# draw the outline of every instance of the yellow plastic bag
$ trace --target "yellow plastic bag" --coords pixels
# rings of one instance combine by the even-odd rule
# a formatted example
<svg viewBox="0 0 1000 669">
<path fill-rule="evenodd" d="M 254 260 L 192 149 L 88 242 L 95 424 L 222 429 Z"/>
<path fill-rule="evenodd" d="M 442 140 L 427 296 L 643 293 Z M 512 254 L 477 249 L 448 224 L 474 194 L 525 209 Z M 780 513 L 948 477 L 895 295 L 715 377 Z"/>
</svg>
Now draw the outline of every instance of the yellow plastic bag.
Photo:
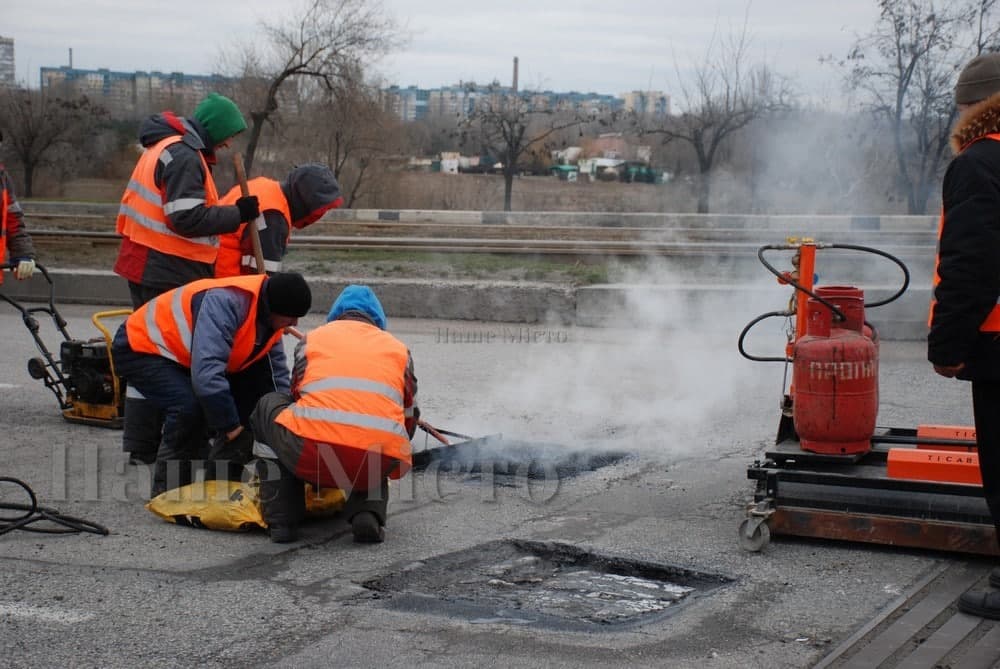
<svg viewBox="0 0 1000 669">
<path fill-rule="evenodd" d="M 305 511 L 307 516 L 316 517 L 326 517 L 333 516 L 341 510 L 346 500 L 344 493 L 339 488 L 322 488 L 316 489 L 308 481 L 305 485 Z"/>
<path fill-rule="evenodd" d="M 266 528 L 255 490 L 249 484 L 223 480 L 207 480 L 166 491 L 152 499 L 145 505 L 147 509 L 167 521 L 181 525 L 217 530 L 244 531 L 255 527 Z"/>
<path fill-rule="evenodd" d="M 177 524 L 214 530 L 235 531 L 246 531 L 257 527 L 267 529 L 261 508 L 256 478 L 247 483 L 222 480 L 201 481 L 167 491 L 153 498 L 145 505 L 147 509 L 165 520 Z M 342 491 L 336 488 L 314 489 L 310 484 L 305 483 L 306 516 L 326 517 L 336 514 L 344 505 L 345 497 Z"/>
</svg>

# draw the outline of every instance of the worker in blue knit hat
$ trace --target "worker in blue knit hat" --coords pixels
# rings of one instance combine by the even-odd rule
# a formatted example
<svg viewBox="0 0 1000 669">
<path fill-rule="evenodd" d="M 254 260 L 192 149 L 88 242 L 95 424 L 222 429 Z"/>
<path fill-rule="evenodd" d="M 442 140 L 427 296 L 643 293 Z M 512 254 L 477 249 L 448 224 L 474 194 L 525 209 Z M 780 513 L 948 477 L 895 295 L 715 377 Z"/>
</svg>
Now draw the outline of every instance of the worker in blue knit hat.
<svg viewBox="0 0 1000 669">
<path fill-rule="evenodd" d="M 403 477 L 413 466 L 410 443 L 420 415 L 416 400 L 417 383 L 411 354 L 405 344 L 387 331 L 386 313 L 374 292 L 367 285 L 349 285 L 339 294 L 328 315 L 326 324 L 307 333 L 296 348 L 290 392 L 274 392 L 262 395 L 250 417 L 263 517 L 268 525 L 272 541 L 280 543 L 298 540 L 298 527 L 305 513 L 304 481 L 316 488 L 338 488 L 348 496 L 340 515 L 351 525 L 354 541 L 374 544 L 384 540 L 388 505 L 388 480 Z"/>
<path fill-rule="evenodd" d="M 221 205 L 212 173 L 217 151 L 228 146 L 232 139 L 248 127 L 236 103 L 221 94 L 211 93 L 198 104 L 192 117 L 188 118 L 166 111 L 150 116 L 140 125 L 139 140 L 144 150 L 126 186 L 117 219 L 117 230 L 122 240 L 114 271 L 128 281 L 132 306 L 137 309 L 154 297 L 195 280 L 213 277 L 220 236 L 237 230 L 243 222 L 255 220 L 260 213 L 257 197 L 240 198 L 230 205 Z M 153 462 L 160 441 L 162 417 L 133 387 L 127 385 L 123 445 L 132 462 Z"/>
</svg>

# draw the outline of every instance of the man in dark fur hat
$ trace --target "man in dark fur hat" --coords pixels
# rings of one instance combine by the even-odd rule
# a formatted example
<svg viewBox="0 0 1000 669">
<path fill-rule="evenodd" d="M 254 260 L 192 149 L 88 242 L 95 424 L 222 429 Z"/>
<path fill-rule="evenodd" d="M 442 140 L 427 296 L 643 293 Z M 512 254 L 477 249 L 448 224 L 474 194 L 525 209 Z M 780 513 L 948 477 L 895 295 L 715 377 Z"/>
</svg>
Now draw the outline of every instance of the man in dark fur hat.
<svg viewBox="0 0 1000 669">
<path fill-rule="evenodd" d="M 928 358 L 939 375 L 971 381 L 977 443 L 984 495 L 1000 539 L 1000 367 L 1000 53 L 977 56 L 961 72 L 955 91 L 959 115 L 950 140 L 955 155 L 945 174 L 942 193 L 943 205 L 933 300 L 929 319 Z M 958 606 L 962 612 L 1000 620 L 1000 566 L 990 573 L 991 590 L 974 590 L 962 594 Z"/>
</svg>

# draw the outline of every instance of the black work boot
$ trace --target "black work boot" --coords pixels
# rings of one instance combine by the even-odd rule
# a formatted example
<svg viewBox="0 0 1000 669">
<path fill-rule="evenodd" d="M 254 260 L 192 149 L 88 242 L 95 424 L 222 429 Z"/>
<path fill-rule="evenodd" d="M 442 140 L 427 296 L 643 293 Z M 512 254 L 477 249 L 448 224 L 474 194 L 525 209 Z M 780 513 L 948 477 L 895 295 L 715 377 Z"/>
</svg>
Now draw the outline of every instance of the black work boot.
<svg viewBox="0 0 1000 669">
<path fill-rule="evenodd" d="M 193 475 L 190 461 L 181 459 L 158 459 L 153 463 L 153 475 L 151 491 L 151 497 L 155 497 L 169 490 L 179 489 L 192 483 Z"/>
<path fill-rule="evenodd" d="M 380 543 L 384 541 L 389 490 L 387 477 L 383 477 L 379 488 L 367 491 L 351 491 L 347 499 L 342 513 L 348 518 L 351 525 L 354 541 L 360 543 Z"/>
<path fill-rule="evenodd" d="M 305 500 L 304 484 L 277 460 L 261 458 L 255 462 L 255 469 L 260 480 L 259 495 L 264 519 L 267 523 L 272 543 L 286 543 L 296 541 L 298 537 L 298 528 L 304 514 Z"/>
<path fill-rule="evenodd" d="M 361 511 L 354 516 L 351 520 L 351 524 L 353 536 L 353 540 L 358 543 L 380 543 L 384 541 L 385 532 L 384 527 L 379 521 L 375 513 L 368 511 Z"/>
<path fill-rule="evenodd" d="M 958 600 L 958 608 L 961 612 L 981 617 L 1000 620 L 1000 591 L 973 590 L 963 593 Z"/>
</svg>

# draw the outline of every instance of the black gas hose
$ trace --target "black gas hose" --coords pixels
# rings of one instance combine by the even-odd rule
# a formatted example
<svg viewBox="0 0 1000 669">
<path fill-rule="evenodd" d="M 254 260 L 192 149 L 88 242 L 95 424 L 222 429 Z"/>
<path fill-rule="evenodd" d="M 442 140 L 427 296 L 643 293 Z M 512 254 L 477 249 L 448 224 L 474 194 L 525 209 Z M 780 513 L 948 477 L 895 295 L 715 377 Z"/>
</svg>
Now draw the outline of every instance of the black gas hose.
<svg viewBox="0 0 1000 669">
<path fill-rule="evenodd" d="M 763 257 L 766 250 L 793 250 L 801 248 L 801 245 L 783 244 L 785 245 L 764 245 L 758 249 L 758 259 L 768 270 L 782 281 L 792 286 L 795 290 L 803 292 L 815 299 L 832 311 L 837 321 L 847 320 L 845 314 L 828 300 L 802 285 L 777 269 Z M 889 253 L 875 248 L 851 244 L 817 244 L 816 249 L 841 249 L 858 251 L 875 254 L 888 259 L 898 265 L 903 274 L 903 281 L 900 289 L 886 299 L 864 304 L 864 308 L 872 308 L 889 304 L 903 295 L 908 287 L 910 279 L 909 270 L 901 260 Z M 791 317 L 795 313 L 787 310 L 779 312 L 768 312 L 757 317 L 745 326 L 738 339 L 738 350 L 742 356 L 752 361 L 789 363 L 791 359 L 786 356 L 776 357 L 753 356 L 745 351 L 744 342 L 746 336 L 753 326 L 765 319 L 773 317 Z M 877 331 L 869 321 L 864 322 L 871 329 L 875 340 L 878 336 Z"/>
<path fill-rule="evenodd" d="M 65 534 L 87 532 L 108 536 L 109 530 L 105 527 L 94 522 L 62 514 L 54 509 L 39 506 L 34 492 L 24 481 L 11 477 L 0 477 L 0 485 L 7 483 L 19 486 L 27 496 L 29 504 L 0 502 L 0 510 L 23 512 L 12 516 L 0 515 L 0 535 L 19 529 L 31 532 L 51 534 Z M 34 527 L 34 523 L 49 522 L 50 526 Z"/>
</svg>

